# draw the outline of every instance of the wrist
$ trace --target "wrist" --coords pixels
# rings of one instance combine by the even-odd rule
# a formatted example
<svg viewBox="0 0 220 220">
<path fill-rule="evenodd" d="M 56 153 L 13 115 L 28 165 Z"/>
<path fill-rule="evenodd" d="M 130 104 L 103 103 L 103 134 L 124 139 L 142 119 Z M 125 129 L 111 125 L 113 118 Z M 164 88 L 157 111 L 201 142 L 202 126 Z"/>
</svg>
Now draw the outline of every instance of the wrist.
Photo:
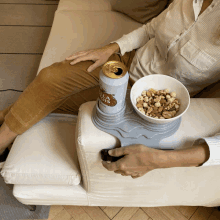
<svg viewBox="0 0 220 220">
<path fill-rule="evenodd" d="M 203 144 L 197 145 L 192 147 L 192 148 L 180 150 L 174 150 L 165 152 L 167 156 L 167 164 L 171 167 L 195 167 L 200 166 L 208 160 L 210 155 L 209 148 L 207 144 L 205 143 Z"/>
<path fill-rule="evenodd" d="M 113 53 L 111 54 L 116 53 L 120 52 L 120 48 L 118 44 L 116 43 L 112 43 L 108 45 L 110 53 Z"/>
</svg>

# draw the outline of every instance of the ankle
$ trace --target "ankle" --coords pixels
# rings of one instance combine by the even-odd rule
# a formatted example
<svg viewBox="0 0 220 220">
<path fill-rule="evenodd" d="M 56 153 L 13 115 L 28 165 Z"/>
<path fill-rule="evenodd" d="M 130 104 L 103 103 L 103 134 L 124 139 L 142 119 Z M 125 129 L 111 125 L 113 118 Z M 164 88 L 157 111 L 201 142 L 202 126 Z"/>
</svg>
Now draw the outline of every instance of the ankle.
<svg viewBox="0 0 220 220">
<path fill-rule="evenodd" d="M 10 130 L 10 128 L 5 124 L 7 123 L 3 123 L 0 127 L 0 133 L 2 133 L 6 136 L 11 139 L 15 138 L 19 135 Z"/>
</svg>

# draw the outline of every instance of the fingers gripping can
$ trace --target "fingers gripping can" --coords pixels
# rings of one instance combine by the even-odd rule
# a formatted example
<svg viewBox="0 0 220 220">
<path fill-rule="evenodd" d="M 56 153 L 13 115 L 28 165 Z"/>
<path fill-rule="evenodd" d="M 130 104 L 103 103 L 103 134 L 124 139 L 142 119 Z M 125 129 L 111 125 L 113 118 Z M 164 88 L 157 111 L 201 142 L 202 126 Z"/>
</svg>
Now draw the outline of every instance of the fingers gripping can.
<svg viewBox="0 0 220 220">
<path fill-rule="evenodd" d="M 116 61 L 110 61 L 106 63 L 105 63 L 102 68 L 100 72 L 99 85 L 100 85 L 99 94 L 98 104 L 101 111 L 108 114 L 114 114 L 118 112 L 124 107 L 125 103 L 125 98 L 128 84 L 129 76 L 127 69 L 127 68 L 122 62 Z"/>
</svg>

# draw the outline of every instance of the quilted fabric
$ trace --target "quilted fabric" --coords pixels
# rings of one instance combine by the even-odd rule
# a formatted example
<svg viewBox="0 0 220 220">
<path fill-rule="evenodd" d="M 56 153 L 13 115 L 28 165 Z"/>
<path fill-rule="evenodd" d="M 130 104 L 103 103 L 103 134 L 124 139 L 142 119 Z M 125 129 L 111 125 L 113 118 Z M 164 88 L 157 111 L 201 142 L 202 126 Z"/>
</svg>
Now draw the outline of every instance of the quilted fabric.
<svg viewBox="0 0 220 220">
<path fill-rule="evenodd" d="M 21 135 L 18 136 L 15 140 L 11 150 L 2 170 L 1 173 L 6 183 L 11 184 L 36 184 L 40 185 L 44 184 L 59 185 L 78 185 L 81 180 L 81 176 L 76 152 L 75 145 L 75 128 L 77 116 L 63 114 L 51 113 L 46 117 Z"/>
</svg>

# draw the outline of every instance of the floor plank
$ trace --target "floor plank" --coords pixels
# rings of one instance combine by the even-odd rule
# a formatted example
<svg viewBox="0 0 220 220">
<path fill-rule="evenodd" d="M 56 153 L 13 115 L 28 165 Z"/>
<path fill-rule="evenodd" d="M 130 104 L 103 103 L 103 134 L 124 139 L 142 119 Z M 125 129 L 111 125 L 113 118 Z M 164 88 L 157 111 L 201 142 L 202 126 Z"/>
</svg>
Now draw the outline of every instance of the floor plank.
<svg viewBox="0 0 220 220">
<path fill-rule="evenodd" d="M 101 208 L 103 210 L 107 207 L 105 206 L 101 206 L 98 208 Z"/>
<path fill-rule="evenodd" d="M 10 26 L 0 26 L 0 53 L 40 53 L 42 54 L 45 48 L 49 35 L 51 28 L 52 27 L 40 27 Z"/>
<path fill-rule="evenodd" d="M 220 218 L 220 211 L 216 210 L 214 210 L 214 211 L 208 219 L 209 220 L 219 220 Z"/>
<path fill-rule="evenodd" d="M 64 207 L 60 205 L 53 205 L 50 207 L 49 218 L 48 219 L 50 220 L 55 218 L 60 212 L 64 210 Z"/>
<path fill-rule="evenodd" d="M 29 5 L 9 4 L 1 4 L 0 11 L 0 25 L 24 25 L 45 26 L 52 26 L 52 23 L 54 18 L 54 14 L 57 8 L 57 5 Z"/>
<path fill-rule="evenodd" d="M 55 216 L 52 220 L 73 220 L 70 214 L 69 214 L 64 208 L 59 214 Z"/>
<path fill-rule="evenodd" d="M 197 206 L 179 206 L 178 210 L 188 219 L 195 213 L 198 208 Z"/>
<path fill-rule="evenodd" d="M 92 220 L 89 215 L 85 212 L 83 208 L 79 206 L 67 206 L 65 205 L 63 206 L 68 213 L 75 219 L 73 220 Z"/>
<path fill-rule="evenodd" d="M 142 207 L 142 210 L 149 216 L 154 220 L 171 220 L 157 207 Z"/>
<path fill-rule="evenodd" d="M 105 214 L 99 207 L 89 206 L 82 206 L 82 207 L 87 214 L 94 220 L 109 220 L 109 219 Z"/>
<path fill-rule="evenodd" d="M 114 220 L 128 220 L 137 212 L 139 208 L 137 207 L 125 207 L 123 208 L 122 208 L 120 212 L 112 219 Z"/>
<path fill-rule="evenodd" d="M 167 206 L 163 206 L 165 207 L 159 207 L 160 210 L 171 220 L 177 220 L 175 219 L 182 220 L 187 220 L 187 219 L 181 212 L 176 209 L 174 208 L 176 207 Z"/>
<path fill-rule="evenodd" d="M 194 214 L 190 219 L 191 220 L 207 220 L 211 215 L 214 211 L 214 208 L 206 207 L 199 207 Z"/>
<path fill-rule="evenodd" d="M 123 207 L 107 207 L 103 210 L 110 219 L 114 218 L 117 214 L 122 208 Z"/>
<path fill-rule="evenodd" d="M 12 89 L 23 90 L 35 79 L 37 72 L 42 56 L 43 55 L 34 55 L 26 54 L 28 55 L 20 54 L 0 54 L 0 71 L 1 75 L 0 80 L 0 86 L 1 90 L 8 89 Z"/>
<path fill-rule="evenodd" d="M 148 216 L 147 215 L 142 209 L 140 209 L 129 219 L 132 220 L 153 220 Z"/>
<path fill-rule="evenodd" d="M 58 4 L 59 2 L 59 0 L 0 0 L 0 4 L 4 3 L 5 5 L 5 3 L 8 4 Z"/>
</svg>

